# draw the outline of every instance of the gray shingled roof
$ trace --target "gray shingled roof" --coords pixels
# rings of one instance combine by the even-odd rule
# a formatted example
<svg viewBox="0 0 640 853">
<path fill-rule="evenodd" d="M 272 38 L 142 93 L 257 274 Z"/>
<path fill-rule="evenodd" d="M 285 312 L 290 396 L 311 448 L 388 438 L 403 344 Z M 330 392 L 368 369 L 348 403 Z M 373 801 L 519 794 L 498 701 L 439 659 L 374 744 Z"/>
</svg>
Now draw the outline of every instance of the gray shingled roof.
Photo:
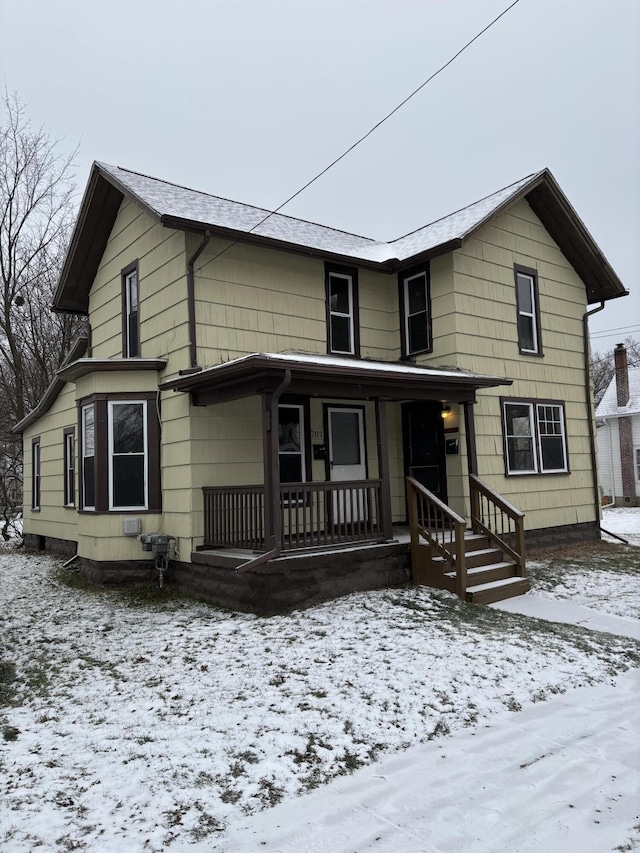
<svg viewBox="0 0 640 853">
<path fill-rule="evenodd" d="M 391 242 L 382 242 L 280 214 L 274 214 L 260 224 L 270 211 L 204 193 L 114 166 L 97 163 L 99 169 L 114 179 L 152 213 L 160 218 L 177 219 L 193 222 L 206 226 L 223 228 L 244 233 L 251 231 L 257 235 L 326 252 L 380 263 L 391 259 L 404 260 L 454 240 L 462 239 L 539 178 L 544 172 L 535 173 L 460 210 Z"/>
<path fill-rule="evenodd" d="M 596 418 L 604 418 L 614 416 L 622 416 L 640 413 L 640 367 L 628 368 L 629 388 L 629 403 L 624 407 L 619 408 L 617 404 L 617 393 L 615 377 L 611 381 L 596 411 Z"/>
</svg>

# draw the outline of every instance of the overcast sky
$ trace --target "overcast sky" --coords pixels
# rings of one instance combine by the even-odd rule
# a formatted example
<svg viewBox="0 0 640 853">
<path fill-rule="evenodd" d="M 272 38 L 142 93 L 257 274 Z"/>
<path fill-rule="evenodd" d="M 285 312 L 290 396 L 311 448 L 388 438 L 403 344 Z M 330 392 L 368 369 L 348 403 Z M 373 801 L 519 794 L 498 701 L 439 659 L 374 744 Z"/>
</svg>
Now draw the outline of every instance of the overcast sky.
<svg viewBox="0 0 640 853">
<path fill-rule="evenodd" d="M 42 124 L 69 152 L 79 144 L 77 180 L 83 190 L 93 160 L 100 160 L 233 199 L 273 209 L 298 189 L 395 106 L 509 4 L 507 0 L 153 0 L 0 0 L 0 69 L 8 90 L 18 90 L 35 124 Z M 592 319 L 593 349 L 609 349 L 628 334 L 640 337 L 640 0 L 523 0 L 351 155 L 286 208 L 286 213 L 379 239 L 394 239 L 548 165 L 631 295 L 613 302 Z"/>
</svg>

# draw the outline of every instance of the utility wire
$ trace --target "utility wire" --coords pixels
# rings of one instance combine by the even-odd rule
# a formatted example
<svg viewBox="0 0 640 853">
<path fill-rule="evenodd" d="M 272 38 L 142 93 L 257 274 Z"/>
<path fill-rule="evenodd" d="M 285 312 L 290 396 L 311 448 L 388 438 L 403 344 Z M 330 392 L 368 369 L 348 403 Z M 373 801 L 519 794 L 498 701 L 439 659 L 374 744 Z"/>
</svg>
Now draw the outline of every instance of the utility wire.
<svg viewBox="0 0 640 853">
<path fill-rule="evenodd" d="M 591 334 L 591 338 L 605 337 L 619 332 L 626 333 L 640 330 L 640 325 L 634 324 L 627 326 L 619 327 L 606 330 L 600 330 Z"/>
<path fill-rule="evenodd" d="M 432 74 L 393 109 L 381 119 L 362 136 L 310 180 L 272 211 L 268 212 L 266 216 L 245 233 L 249 234 L 255 231 L 270 218 L 281 210 L 318 180 L 362 143 L 406 104 L 436 77 L 450 65 L 476 41 L 493 26 L 521 0 L 513 0 L 513 2 L 472 38 L 447 61 Z M 209 263 L 214 261 L 240 242 L 242 238 L 238 238 L 213 257 Z"/>
</svg>

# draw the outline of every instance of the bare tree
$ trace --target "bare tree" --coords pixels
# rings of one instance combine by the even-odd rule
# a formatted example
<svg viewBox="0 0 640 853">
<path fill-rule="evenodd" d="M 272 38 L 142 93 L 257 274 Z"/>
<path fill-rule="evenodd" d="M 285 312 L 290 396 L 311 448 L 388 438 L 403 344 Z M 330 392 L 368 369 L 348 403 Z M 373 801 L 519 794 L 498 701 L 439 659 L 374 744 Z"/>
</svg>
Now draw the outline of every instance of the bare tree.
<svg viewBox="0 0 640 853">
<path fill-rule="evenodd" d="M 612 349 L 603 353 L 597 352 L 591 354 L 591 372 L 594 391 L 594 398 L 596 407 L 601 401 L 609 385 L 614 377 L 615 373 L 614 354 Z M 625 344 L 627 351 L 628 364 L 632 367 L 636 367 L 640 366 L 640 342 L 630 337 L 626 337 Z"/>
<path fill-rule="evenodd" d="M 80 324 L 78 317 L 51 313 L 50 306 L 66 249 L 74 215 L 73 197 L 75 190 L 73 167 L 75 152 L 68 156 L 61 154 L 59 141 L 50 137 L 43 128 L 33 129 L 19 96 L 4 91 L 4 115 L 0 133 L 0 474 L 0 533 L 7 538 L 7 519 L 16 509 L 16 483 L 20 483 L 21 469 L 18 444 L 10 431 L 12 426 L 37 404 L 63 358 Z"/>
</svg>

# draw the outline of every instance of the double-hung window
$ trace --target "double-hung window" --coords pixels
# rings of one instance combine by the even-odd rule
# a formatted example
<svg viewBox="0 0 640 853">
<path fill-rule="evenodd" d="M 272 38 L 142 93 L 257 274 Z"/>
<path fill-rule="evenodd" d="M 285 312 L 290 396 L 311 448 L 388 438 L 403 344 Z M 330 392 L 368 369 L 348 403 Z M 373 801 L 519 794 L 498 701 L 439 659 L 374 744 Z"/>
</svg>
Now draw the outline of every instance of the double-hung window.
<svg viewBox="0 0 640 853">
<path fill-rule="evenodd" d="M 514 269 L 516 289 L 517 322 L 519 349 L 522 354 L 535 355 L 542 355 L 538 283 L 537 270 L 515 265 Z"/>
<path fill-rule="evenodd" d="M 306 482 L 306 469 L 304 433 L 304 409 L 302 405 L 296 404 L 280 404 L 278 408 L 279 467 L 280 471 L 280 482 L 285 483 L 293 483 Z"/>
<path fill-rule="evenodd" d="M 401 331 L 403 355 L 407 356 L 431 351 L 432 346 L 431 337 L 431 318 L 429 276 L 427 270 L 423 269 L 400 274 Z"/>
<path fill-rule="evenodd" d="M 74 428 L 66 428 L 63 433 L 63 459 L 64 481 L 64 506 L 74 506 L 75 502 L 75 468 L 74 445 Z"/>
<path fill-rule="evenodd" d="M 81 413 L 82 462 L 82 508 L 90 510 L 95 508 L 95 435 L 95 408 L 93 404 L 82 406 Z"/>
<path fill-rule="evenodd" d="M 552 401 L 525 401 L 503 400 L 503 426 L 504 430 L 506 473 L 510 475 L 562 473 L 568 472 L 568 462 L 564 410 L 563 404 Z"/>
<path fill-rule="evenodd" d="M 83 510 L 102 512 L 158 512 L 161 508 L 159 416 L 155 396 L 151 391 L 139 395 L 128 394 L 108 399 L 101 395 L 86 399 L 80 409 L 79 458 L 80 505 Z"/>
<path fill-rule="evenodd" d="M 146 401 L 111 401 L 109 405 L 109 509 L 147 509 L 147 486 L 148 478 L 146 420 Z"/>
<path fill-rule="evenodd" d="M 32 510 L 40 510 L 41 492 L 41 464 L 40 437 L 32 440 Z"/>
<path fill-rule="evenodd" d="M 138 304 L 138 267 L 137 262 L 122 270 L 122 296 L 123 318 L 123 356 L 132 358 L 140 356 L 139 329 Z"/>
<path fill-rule="evenodd" d="M 350 355 L 359 355 L 358 303 L 357 286 L 357 271 L 349 268 L 332 267 L 327 264 L 326 275 L 327 325 L 328 329 L 328 352 L 337 354 Z"/>
</svg>

